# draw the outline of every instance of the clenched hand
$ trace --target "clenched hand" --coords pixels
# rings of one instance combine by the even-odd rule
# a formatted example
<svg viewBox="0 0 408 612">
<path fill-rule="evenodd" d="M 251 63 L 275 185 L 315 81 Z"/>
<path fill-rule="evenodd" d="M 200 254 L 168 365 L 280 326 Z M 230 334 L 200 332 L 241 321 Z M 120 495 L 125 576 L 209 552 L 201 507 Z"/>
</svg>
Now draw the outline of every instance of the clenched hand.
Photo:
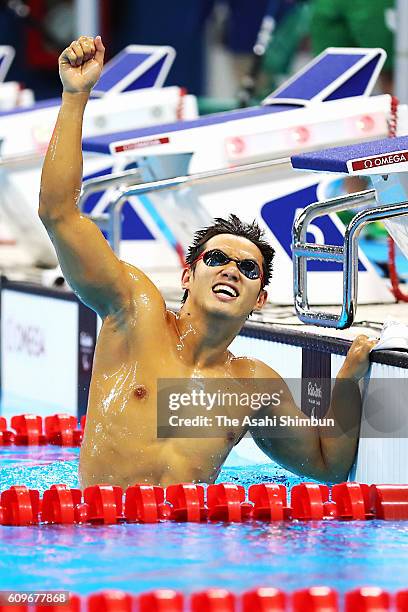
<svg viewBox="0 0 408 612">
<path fill-rule="evenodd" d="M 100 36 L 95 38 L 82 36 L 77 40 L 73 41 L 61 54 L 59 58 L 59 70 L 60 76 L 63 86 L 65 92 L 73 93 L 90 92 L 98 80 L 100 76 L 103 66 L 105 49 Z"/>
</svg>

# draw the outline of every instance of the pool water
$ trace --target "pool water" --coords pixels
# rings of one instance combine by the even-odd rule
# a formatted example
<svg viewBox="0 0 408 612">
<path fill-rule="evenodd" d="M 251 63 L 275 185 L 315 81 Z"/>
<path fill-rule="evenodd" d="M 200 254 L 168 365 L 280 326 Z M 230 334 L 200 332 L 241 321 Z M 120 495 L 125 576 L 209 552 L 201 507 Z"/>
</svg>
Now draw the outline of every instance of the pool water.
<svg viewBox="0 0 408 612">
<path fill-rule="evenodd" d="M 365 585 L 375 585 L 393 592 L 408 586 L 408 522 L 342 522 L 338 521 L 304 522 L 291 521 L 283 523 L 205 524 L 165 522 L 157 524 L 123 524 L 107 526 L 74 525 L 64 526 L 0 527 L 0 590 L 66 589 L 82 595 L 106 588 L 117 588 L 135 593 L 162 587 L 179 589 L 185 593 L 214 586 L 224 587 L 238 593 L 256 586 L 275 586 L 288 591 L 319 584 L 325 584 L 342 592 Z M 78 450 L 49 447 L 27 449 L 10 447 L 0 449 L 0 491 L 14 484 L 23 484 L 43 491 L 52 484 L 64 482 L 71 486 L 77 486 Z M 223 468 L 218 480 L 248 485 L 258 482 L 274 481 L 291 486 L 303 480 L 274 465 Z"/>
</svg>

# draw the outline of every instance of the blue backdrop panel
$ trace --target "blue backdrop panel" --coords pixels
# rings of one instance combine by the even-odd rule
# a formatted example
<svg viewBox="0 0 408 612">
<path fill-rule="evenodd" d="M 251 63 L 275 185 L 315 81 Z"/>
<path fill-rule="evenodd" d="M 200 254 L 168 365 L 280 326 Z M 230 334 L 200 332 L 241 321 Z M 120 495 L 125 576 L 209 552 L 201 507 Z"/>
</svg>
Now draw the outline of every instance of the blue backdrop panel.
<svg viewBox="0 0 408 612">
<path fill-rule="evenodd" d="M 364 66 L 353 76 L 348 79 L 344 84 L 337 88 L 330 95 L 326 97 L 324 101 L 336 100 L 349 97 L 359 96 L 364 94 L 381 56 L 378 54 L 369 62 Z"/>
<path fill-rule="evenodd" d="M 121 53 L 109 63 L 103 72 L 95 90 L 95 91 L 104 93 L 108 91 L 139 66 L 151 56 L 147 53 L 130 53 L 125 50 Z"/>
<path fill-rule="evenodd" d="M 285 88 L 277 93 L 273 98 L 286 98 L 310 100 L 331 84 L 365 56 L 362 54 L 340 54 L 328 53 Z M 351 95 L 359 95 L 357 94 L 348 94 Z"/>
<path fill-rule="evenodd" d="M 167 58 L 166 54 L 165 56 L 164 56 L 130 84 L 129 86 L 124 89 L 124 91 L 134 91 L 132 90 L 154 87 L 160 73 L 162 69 L 163 65 Z"/>
</svg>

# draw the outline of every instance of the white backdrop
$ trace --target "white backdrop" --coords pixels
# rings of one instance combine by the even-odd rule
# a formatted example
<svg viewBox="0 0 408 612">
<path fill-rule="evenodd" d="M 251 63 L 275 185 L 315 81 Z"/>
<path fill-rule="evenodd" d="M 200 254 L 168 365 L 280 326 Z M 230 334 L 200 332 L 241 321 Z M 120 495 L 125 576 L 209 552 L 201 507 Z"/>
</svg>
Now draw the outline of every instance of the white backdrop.
<svg viewBox="0 0 408 612">
<path fill-rule="evenodd" d="M 20 413 L 29 412 L 45 415 L 57 412 L 67 412 L 76 415 L 77 406 L 78 336 L 78 303 L 4 289 L 1 294 L 1 368 L 3 416 Z"/>
</svg>

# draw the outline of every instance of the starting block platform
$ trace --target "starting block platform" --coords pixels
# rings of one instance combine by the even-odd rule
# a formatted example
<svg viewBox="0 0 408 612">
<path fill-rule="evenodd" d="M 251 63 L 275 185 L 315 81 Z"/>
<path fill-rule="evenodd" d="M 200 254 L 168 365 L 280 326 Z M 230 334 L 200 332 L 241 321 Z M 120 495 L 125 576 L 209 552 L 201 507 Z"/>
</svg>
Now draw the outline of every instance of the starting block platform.
<svg viewBox="0 0 408 612">
<path fill-rule="evenodd" d="M 374 175 L 408 171 L 408 136 L 399 136 L 401 137 L 388 138 L 346 146 L 332 148 L 300 154 L 291 158 L 293 168 L 313 171 L 343 173 L 355 175 Z"/>
</svg>

